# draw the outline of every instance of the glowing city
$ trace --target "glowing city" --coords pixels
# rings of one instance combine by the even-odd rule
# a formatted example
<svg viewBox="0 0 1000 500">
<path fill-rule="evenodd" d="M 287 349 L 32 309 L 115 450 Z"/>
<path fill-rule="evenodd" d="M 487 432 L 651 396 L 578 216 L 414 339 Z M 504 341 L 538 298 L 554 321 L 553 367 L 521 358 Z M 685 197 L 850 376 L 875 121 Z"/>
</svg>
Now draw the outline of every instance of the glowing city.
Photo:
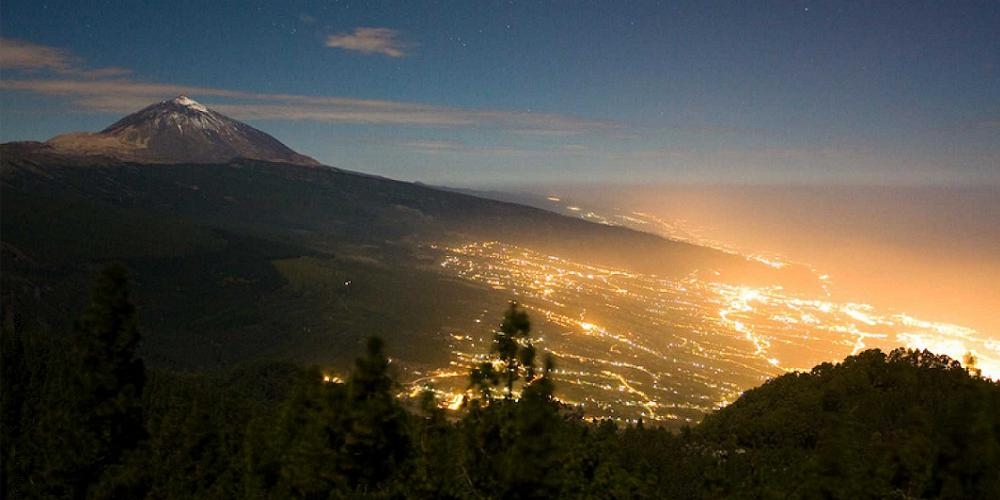
<svg viewBox="0 0 1000 500">
<path fill-rule="evenodd" d="M 817 297 L 790 293 L 779 286 L 747 287 L 712 281 L 712 273 L 695 273 L 677 280 L 585 264 L 492 240 L 455 246 L 431 246 L 441 253 L 440 267 L 446 273 L 505 292 L 524 305 L 534 320 L 534 344 L 556 357 L 559 399 L 576 406 L 588 417 L 633 421 L 640 419 L 694 423 L 706 412 L 731 402 L 744 391 L 786 371 L 803 370 L 824 362 L 835 362 L 867 348 L 877 347 L 887 351 L 900 346 L 946 354 L 959 361 L 974 355 L 977 367 L 988 377 L 1000 376 L 1000 344 L 964 326 L 926 321 L 898 311 L 880 311 L 866 303 L 833 301 L 829 294 L 830 277 L 813 270 L 822 291 Z M 452 356 L 450 366 L 422 374 L 408 385 L 414 394 L 427 389 L 435 391 L 443 405 L 458 409 L 467 393 L 469 369 L 489 358 L 491 318 L 484 313 L 467 331 L 446 331 Z M 660 233 L 675 237 L 678 225 L 642 214 L 630 214 L 632 225 L 658 226 Z M 777 268 L 793 264 L 777 256 L 746 253 L 746 258 Z M 582 209 L 580 216 L 608 224 L 620 222 Z M 715 247 L 737 252 L 716 243 Z"/>
</svg>

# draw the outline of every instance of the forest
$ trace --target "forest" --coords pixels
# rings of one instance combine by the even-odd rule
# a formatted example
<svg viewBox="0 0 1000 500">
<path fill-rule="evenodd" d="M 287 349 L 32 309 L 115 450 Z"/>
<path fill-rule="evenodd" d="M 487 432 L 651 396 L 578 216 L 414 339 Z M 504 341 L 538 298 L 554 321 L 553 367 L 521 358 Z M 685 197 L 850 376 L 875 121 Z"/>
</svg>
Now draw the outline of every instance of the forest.
<svg viewBox="0 0 1000 500">
<path fill-rule="evenodd" d="M 730 405 L 677 432 L 641 422 L 630 425 L 584 418 L 581 411 L 556 400 L 555 360 L 537 351 L 530 341 L 531 319 L 514 302 L 499 322 L 492 347 L 493 363 L 484 363 L 469 374 L 470 397 L 458 412 L 442 410 L 430 392 L 415 400 L 401 400 L 388 356 L 392 348 L 373 336 L 344 382 L 332 381 L 319 369 L 286 362 L 257 362 L 218 372 L 185 372 L 147 368 L 140 355 L 141 326 L 129 294 L 129 271 L 113 264 L 98 275 L 89 302 L 70 333 L 56 337 L 36 333 L 5 313 L 2 343 L 2 488 L 4 498 L 206 498 L 789 498 L 1000 498 L 1000 385 L 952 359 L 921 350 L 863 351 L 836 364 L 824 363 L 805 373 L 788 373 L 747 392 Z"/>
</svg>

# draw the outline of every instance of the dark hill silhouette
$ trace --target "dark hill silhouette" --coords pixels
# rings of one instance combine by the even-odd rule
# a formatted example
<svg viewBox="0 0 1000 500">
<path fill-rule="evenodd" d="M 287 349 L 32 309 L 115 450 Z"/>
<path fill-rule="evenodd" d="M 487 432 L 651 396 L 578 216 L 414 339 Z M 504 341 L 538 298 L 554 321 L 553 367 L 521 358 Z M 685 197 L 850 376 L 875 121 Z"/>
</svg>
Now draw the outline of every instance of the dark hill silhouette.
<svg viewBox="0 0 1000 500">
<path fill-rule="evenodd" d="M 783 375 L 743 394 L 735 403 L 709 416 L 695 429 L 698 436 L 729 471 L 729 477 L 717 484 L 720 496 L 768 497 L 776 495 L 803 498 L 996 498 L 1000 488 L 1000 384 L 971 375 L 955 360 L 926 351 L 897 349 L 888 354 L 876 349 L 859 353 L 837 364 L 824 363 L 807 372 Z"/>
</svg>

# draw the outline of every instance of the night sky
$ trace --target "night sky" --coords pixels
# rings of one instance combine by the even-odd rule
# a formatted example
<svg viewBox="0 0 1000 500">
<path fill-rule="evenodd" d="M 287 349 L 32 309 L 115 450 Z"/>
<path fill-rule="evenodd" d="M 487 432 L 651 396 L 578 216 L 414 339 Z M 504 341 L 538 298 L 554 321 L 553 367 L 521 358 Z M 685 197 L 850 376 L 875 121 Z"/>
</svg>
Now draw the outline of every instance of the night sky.
<svg viewBox="0 0 1000 500">
<path fill-rule="evenodd" d="M 142 2 L 55 2 L 8 0 L 0 3 L 0 141 L 43 140 L 70 130 L 99 130 L 125 114 L 181 93 L 270 133 L 298 151 L 335 166 L 409 180 L 454 185 L 581 183 L 689 183 L 939 185 L 1000 184 L 1000 2 L 555 2 Z"/>
</svg>

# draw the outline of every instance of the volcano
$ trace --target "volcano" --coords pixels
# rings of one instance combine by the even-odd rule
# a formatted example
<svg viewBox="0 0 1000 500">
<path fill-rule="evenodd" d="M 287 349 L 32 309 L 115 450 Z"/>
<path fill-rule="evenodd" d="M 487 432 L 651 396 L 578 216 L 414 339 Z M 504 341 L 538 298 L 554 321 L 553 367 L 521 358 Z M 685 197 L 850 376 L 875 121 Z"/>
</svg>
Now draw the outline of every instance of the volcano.
<svg viewBox="0 0 1000 500">
<path fill-rule="evenodd" d="M 58 136 L 35 146 L 44 152 L 64 157 L 104 157 L 126 162 L 170 164 L 187 163 L 222 163 L 240 158 L 303 165 L 320 165 L 316 160 L 296 152 L 268 134 L 210 109 L 185 95 L 154 104 L 123 118 L 97 133 L 71 133 Z"/>
</svg>

